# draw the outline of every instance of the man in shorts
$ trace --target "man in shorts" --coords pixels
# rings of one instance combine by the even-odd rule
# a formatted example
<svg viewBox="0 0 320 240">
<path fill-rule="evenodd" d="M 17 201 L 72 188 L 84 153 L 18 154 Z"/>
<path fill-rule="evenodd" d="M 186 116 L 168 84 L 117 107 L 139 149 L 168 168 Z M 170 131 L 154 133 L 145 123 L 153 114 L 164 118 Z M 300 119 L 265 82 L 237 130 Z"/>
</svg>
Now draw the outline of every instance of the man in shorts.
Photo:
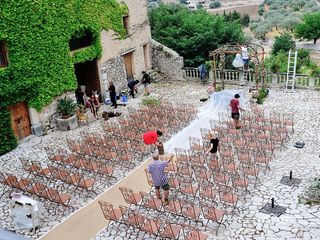
<svg viewBox="0 0 320 240">
<path fill-rule="evenodd" d="M 240 103 L 239 100 L 240 96 L 239 94 L 235 94 L 234 98 L 231 100 L 229 105 L 231 108 L 231 116 L 234 122 L 235 127 L 236 129 L 240 129 L 241 127 L 239 121 L 240 117 L 240 113 L 239 110 L 244 111 L 246 111 L 240 107 Z"/>
<path fill-rule="evenodd" d="M 151 82 L 151 78 L 150 78 L 149 74 L 148 74 L 144 71 L 142 71 L 143 76 L 142 79 L 142 84 L 144 85 L 145 95 L 150 95 L 150 93 L 149 86 Z"/>
<path fill-rule="evenodd" d="M 161 187 L 164 191 L 164 205 L 168 205 L 169 203 L 168 197 L 169 195 L 169 191 L 170 187 L 168 183 L 168 179 L 165 173 L 165 169 L 168 165 L 168 163 L 173 159 L 171 158 L 167 161 L 165 161 L 159 160 L 159 155 L 156 151 L 153 155 L 153 161 L 148 167 L 148 171 L 150 172 L 156 191 L 156 195 L 158 199 L 161 199 L 160 190 Z"/>
</svg>

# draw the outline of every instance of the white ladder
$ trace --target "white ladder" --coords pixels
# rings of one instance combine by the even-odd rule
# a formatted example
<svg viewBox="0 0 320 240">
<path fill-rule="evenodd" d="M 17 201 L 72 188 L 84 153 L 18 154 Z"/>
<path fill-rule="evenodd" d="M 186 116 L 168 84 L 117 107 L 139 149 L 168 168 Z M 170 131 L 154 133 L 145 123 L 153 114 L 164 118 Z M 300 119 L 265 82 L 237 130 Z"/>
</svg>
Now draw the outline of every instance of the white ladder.
<svg viewBox="0 0 320 240">
<path fill-rule="evenodd" d="M 286 86 L 286 92 L 291 86 L 291 91 L 293 92 L 294 90 L 296 74 L 297 56 L 297 51 L 293 52 L 295 53 L 293 54 L 290 48 L 288 56 L 288 67 L 287 71 Z"/>
</svg>

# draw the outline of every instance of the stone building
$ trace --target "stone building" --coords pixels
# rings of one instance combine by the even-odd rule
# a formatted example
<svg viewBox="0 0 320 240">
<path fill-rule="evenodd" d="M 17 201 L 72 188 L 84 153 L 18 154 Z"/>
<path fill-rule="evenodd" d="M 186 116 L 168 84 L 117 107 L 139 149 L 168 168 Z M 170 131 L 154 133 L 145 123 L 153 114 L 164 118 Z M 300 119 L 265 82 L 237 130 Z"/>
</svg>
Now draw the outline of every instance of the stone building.
<svg viewBox="0 0 320 240">
<path fill-rule="evenodd" d="M 142 71 L 150 69 L 151 65 L 151 49 L 150 45 L 151 35 L 147 11 L 147 4 L 145 0 L 126 0 L 120 1 L 127 6 L 128 14 L 123 17 L 123 25 L 126 30 L 126 37 L 122 40 L 114 30 L 101 30 L 102 57 L 80 63 L 74 64 L 75 73 L 78 85 L 83 87 L 88 96 L 93 90 L 101 93 L 102 99 L 108 96 L 108 84 L 109 80 L 113 81 L 117 90 L 126 89 L 127 80 L 131 78 L 136 79 L 140 79 L 142 75 Z M 41 135 L 46 124 L 48 124 L 52 115 L 56 109 L 58 97 L 39 112 L 33 108 L 28 107 L 31 128 L 33 133 L 37 135 Z M 69 44 L 72 51 L 80 51 L 90 44 L 90 32 L 86 35 L 79 39 L 76 39 Z M 73 96 L 73 91 L 62 95 Z M 28 134 L 32 133 L 28 130 Z"/>
<path fill-rule="evenodd" d="M 120 12 L 117 5 L 117 23 L 113 24 L 110 6 L 114 6 L 110 1 L 108 6 L 97 13 L 97 5 L 93 2 L 68 0 L 60 5 L 48 5 L 52 10 L 46 15 L 35 15 L 36 23 L 24 18 L 25 13 L 34 14 L 38 11 L 43 11 L 43 5 L 37 5 L 32 8 L 22 0 L 16 2 L 8 2 L 0 7 L 0 13 L 6 10 L 6 18 L 0 19 L 0 26 L 8 26 L 11 18 L 22 18 L 20 29 L 28 29 L 28 39 L 34 39 L 26 44 L 23 39 L 20 44 L 15 41 L 20 35 L 19 28 L 0 29 L 0 80 L 7 81 L 10 85 L 1 93 L 5 96 L 21 95 L 19 99 L 9 99 L 8 103 L 0 105 L 0 116 L 11 116 L 11 127 L 14 133 L 6 132 L 6 139 L 13 138 L 20 139 L 32 134 L 41 135 L 49 125 L 57 108 L 58 99 L 66 95 L 75 97 L 73 90 L 77 85 L 82 87 L 89 97 L 94 90 L 100 93 L 103 101 L 108 95 L 108 82 L 112 80 L 118 92 L 127 88 L 127 79 L 141 79 L 142 71 L 154 69 L 158 72 L 176 79 L 182 79 L 183 58 L 173 51 L 151 39 L 151 32 L 148 17 L 147 0 L 115 0 L 126 9 Z M 38 78 L 39 88 L 30 95 L 23 94 L 28 89 L 33 90 L 29 80 L 25 78 L 16 91 L 10 94 L 9 89 L 19 84 L 20 79 L 16 78 L 18 72 L 23 79 L 27 75 Z M 29 66 L 15 56 L 21 54 L 28 62 L 30 57 L 38 55 L 38 48 L 42 50 L 41 57 L 48 61 L 44 64 L 38 59 L 32 63 L 34 67 Z M 90 18 L 98 16 L 104 18 L 108 28 L 96 28 L 98 20 Z M 66 11 L 70 11 L 63 15 L 64 19 L 60 19 L 58 15 L 49 15 L 59 11 L 61 7 Z M 50 51 L 54 52 L 55 56 L 60 56 L 53 62 L 47 55 Z M 114 29 L 119 30 L 119 26 L 126 31 L 124 39 Z M 65 10 L 69 3 L 73 7 L 77 6 L 81 12 L 73 11 L 72 8 Z M 63 21 L 73 21 L 77 28 L 72 25 L 64 25 Z M 12 7 L 16 9 L 21 5 L 25 9 L 20 11 L 11 11 Z M 32 36 L 37 34 L 48 41 L 42 41 Z M 54 70 L 50 69 L 51 73 L 45 70 L 51 65 L 55 66 Z M 6 39 L 9 34 L 17 36 L 16 38 Z M 47 38 L 46 31 L 50 34 L 54 41 Z M 13 148 L 10 146 L 0 152 L 5 152 Z M 65 30 L 68 33 L 61 37 L 61 33 Z M 40 110 L 30 106 L 34 103 Z M 47 18 L 54 19 L 50 23 Z M 59 25 L 56 30 L 51 29 Z M 37 68 L 43 72 L 36 72 Z M 40 0 L 47 3 L 51 1 Z M 31 74 L 25 74 L 30 70 Z M 30 26 L 35 24 L 34 29 Z M 21 67 L 20 71 L 16 66 Z M 46 93 L 50 94 L 49 98 Z"/>
</svg>

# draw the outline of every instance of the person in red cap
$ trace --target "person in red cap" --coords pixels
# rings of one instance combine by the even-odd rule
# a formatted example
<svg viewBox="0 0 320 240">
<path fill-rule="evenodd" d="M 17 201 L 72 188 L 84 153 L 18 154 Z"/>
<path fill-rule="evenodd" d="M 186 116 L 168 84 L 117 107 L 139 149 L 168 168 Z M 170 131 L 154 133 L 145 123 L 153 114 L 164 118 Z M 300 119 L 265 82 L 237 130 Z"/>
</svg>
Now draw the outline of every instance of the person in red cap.
<svg viewBox="0 0 320 240">
<path fill-rule="evenodd" d="M 147 145 L 149 145 L 149 152 L 152 153 L 152 146 L 154 145 L 158 147 L 163 143 L 158 139 L 164 134 L 159 130 L 156 131 L 151 131 L 144 134 L 143 137 L 144 143 Z"/>
</svg>

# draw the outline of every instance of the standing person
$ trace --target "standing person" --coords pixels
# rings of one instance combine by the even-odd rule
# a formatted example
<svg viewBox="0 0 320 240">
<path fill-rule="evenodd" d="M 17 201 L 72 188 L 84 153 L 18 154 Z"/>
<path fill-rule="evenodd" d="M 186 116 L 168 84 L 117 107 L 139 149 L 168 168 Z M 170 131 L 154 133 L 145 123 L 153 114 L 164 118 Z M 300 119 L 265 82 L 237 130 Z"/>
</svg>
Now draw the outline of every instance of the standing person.
<svg viewBox="0 0 320 240">
<path fill-rule="evenodd" d="M 139 83 L 139 80 L 135 80 L 131 79 L 128 81 L 127 87 L 128 86 L 130 90 L 130 96 L 131 94 L 132 98 L 135 98 L 134 94 L 136 89 L 135 89 L 137 84 Z"/>
<path fill-rule="evenodd" d="M 248 68 L 249 61 L 248 50 L 246 45 L 245 45 L 241 47 L 241 52 L 242 50 L 241 54 L 244 65 L 244 69 L 247 70 Z"/>
<path fill-rule="evenodd" d="M 99 108 L 101 105 L 99 101 L 96 97 L 95 94 L 92 94 L 91 98 L 87 100 L 87 106 L 89 107 L 95 118 L 96 118 L 100 117 L 98 116 L 98 112 Z"/>
<path fill-rule="evenodd" d="M 111 104 L 112 102 L 111 106 L 114 106 L 114 110 L 115 109 L 117 108 L 116 93 L 115 87 L 112 81 L 109 81 L 109 86 L 108 90 L 110 95 Z"/>
<path fill-rule="evenodd" d="M 166 175 L 165 174 L 165 169 L 168 165 L 168 164 L 172 159 L 173 155 L 168 161 L 165 161 L 159 160 L 159 155 L 156 151 L 153 155 L 153 162 L 148 166 L 148 170 L 152 177 L 153 182 L 156 190 L 156 198 L 161 199 L 160 189 L 161 187 L 164 191 L 164 205 L 168 205 L 169 203 L 168 197 L 169 195 L 169 191 L 170 187 L 168 183 L 168 179 Z"/>
<path fill-rule="evenodd" d="M 75 92 L 76 99 L 77 103 L 82 105 L 85 106 L 84 97 L 85 94 L 82 90 L 80 86 L 78 86 Z"/>
<path fill-rule="evenodd" d="M 240 129 L 241 127 L 239 122 L 240 116 L 240 111 L 238 110 L 245 111 L 245 110 L 240 107 L 240 103 L 239 100 L 240 96 L 239 94 L 235 94 L 233 99 L 231 100 L 229 105 L 231 108 L 231 116 L 234 122 L 234 125 L 236 129 Z"/>
<path fill-rule="evenodd" d="M 199 75 L 200 78 L 202 83 L 204 84 L 204 80 L 207 75 L 207 71 L 205 66 L 206 65 L 202 64 L 198 67 Z"/>
<path fill-rule="evenodd" d="M 210 133 L 210 147 L 207 151 L 206 154 L 209 154 L 210 152 L 210 158 L 211 160 L 215 160 L 216 159 L 216 155 L 218 148 L 219 143 L 219 139 L 212 133 Z"/>
<path fill-rule="evenodd" d="M 158 147 L 161 143 L 161 141 L 159 141 L 159 137 L 160 137 L 164 134 L 160 130 L 154 131 L 147 132 L 144 134 L 143 135 L 144 144 L 149 145 L 149 152 L 152 153 L 152 146 L 154 145 Z"/>
<path fill-rule="evenodd" d="M 150 78 L 149 74 L 148 74 L 144 71 L 142 71 L 143 76 L 142 79 L 142 83 L 144 86 L 145 94 L 148 95 L 150 94 L 149 86 L 151 82 L 151 78 Z"/>
</svg>

